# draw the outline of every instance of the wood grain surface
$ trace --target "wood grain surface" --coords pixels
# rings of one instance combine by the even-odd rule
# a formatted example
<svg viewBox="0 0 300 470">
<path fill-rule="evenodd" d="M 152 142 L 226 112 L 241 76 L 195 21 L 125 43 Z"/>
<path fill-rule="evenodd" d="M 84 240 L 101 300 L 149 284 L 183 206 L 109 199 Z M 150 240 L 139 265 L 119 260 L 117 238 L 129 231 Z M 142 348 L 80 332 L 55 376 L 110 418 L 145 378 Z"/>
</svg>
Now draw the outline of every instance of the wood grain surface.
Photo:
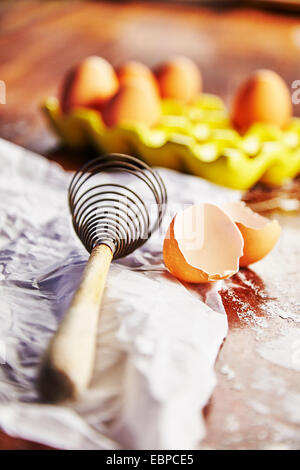
<svg viewBox="0 0 300 470">
<path fill-rule="evenodd" d="M 0 79 L 6 83 L 6 105 L 0 105 L 0 136 L 59 162 L 67 169 L 76 169 L 87 155 L 74 155 L 60 148 L 56 140 L 48 129 L 39 107 L 44 98 L 57 93 L 60 80 L 67 69 L 88 55 L 95 54 L 105 57 L 115 66 L 128 59 L 136 59 L 152 66 L 170 55 L 179 54 L 189 56 L 197 62 L 203 74 L 205 91 L 220 94 L 228 104 L 235 89 L 247 74 L 257 68 L 270 68 L 279 72 L 290 86 L 293 81 L 300 78 L 300 18 L 296 15 L 250 9 L 208 9 L 199 7 L 152 3 L 114 3 L 66 1 L 48 2 L 0 2 Z M 272 421 L 259 427 L 255 413 L 247 408 L 246 401 L 255 398 L 249 384 L 252 369 L 266 366 L 263 359 L 257 358 L 251 349 L 255 340 L 253 331 L 242 325 L 230 296 L 248 289 L 247 302 L 251 303 L 258 289 L 263 290 L 260 277 L 248 270 L 235 277 L 232 287 L 223 293 L 223 300 L 227 310 L 231 329 L 217 363 L 218 385 L 205 413 L 209 432 L 203 445 L 208 448 L 256 448 L 273 441 L 272 435 Z M 227 441 L 224 436 L 224 423 L 234 411 L 242 424 L 241 438 L 239 442 Z M 0 449 L 39 449 L 44 447 L 37 444 L 25 442 L 0 433 Z M 229 363 L 239 377 L 243 390 L 233 390 L 222 367 Z M 290 384 L 299 389 L 297 374 L 270 366 L 274 373 L 282 373 Z M 273 412 L 273 427 L 284 420 Z M 294 108 L 294 113 L 300 116 L 300 104 Z"/>
</svg>

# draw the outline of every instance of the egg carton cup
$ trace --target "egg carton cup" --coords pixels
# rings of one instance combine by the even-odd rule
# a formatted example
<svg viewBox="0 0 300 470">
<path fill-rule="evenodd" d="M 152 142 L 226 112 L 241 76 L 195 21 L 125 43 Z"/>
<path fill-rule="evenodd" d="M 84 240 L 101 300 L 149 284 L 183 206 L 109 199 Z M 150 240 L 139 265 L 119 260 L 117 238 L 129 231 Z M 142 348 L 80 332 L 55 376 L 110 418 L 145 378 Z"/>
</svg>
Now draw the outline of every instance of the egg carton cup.
<svg viewBox="0 0 300 470">
<path fill-rule="evenodd" d="M 48 98 L 42 107 L 51 126 L 64 144 L 72 148 L 81 149 L 91 145 L 101 152 L 119 152 L 139 156 L 152 166 L 160 166 L 191 173 L 221 185 L 242 190 L 248 189 L 259 181 L 272 186 L 279 186 L 300 174 L 300 119 L 294 117 L 287 128 L 282 130 L 275 126 L 259 123 L 254 124 L 244 135 L 240 135 L 232 126 L 223 101 L 218 96 L 203 94 L 190 105 L 183 105 L 175 101 L 162 100 L 162 116 L 157 125 L 151 128 L 141 124 L 122 125 L 110 128 L 105 126 L 99 112 L 85 108 L 79 108 L 66 115 L 61 112 L 57 98 Z"/>
</svg>

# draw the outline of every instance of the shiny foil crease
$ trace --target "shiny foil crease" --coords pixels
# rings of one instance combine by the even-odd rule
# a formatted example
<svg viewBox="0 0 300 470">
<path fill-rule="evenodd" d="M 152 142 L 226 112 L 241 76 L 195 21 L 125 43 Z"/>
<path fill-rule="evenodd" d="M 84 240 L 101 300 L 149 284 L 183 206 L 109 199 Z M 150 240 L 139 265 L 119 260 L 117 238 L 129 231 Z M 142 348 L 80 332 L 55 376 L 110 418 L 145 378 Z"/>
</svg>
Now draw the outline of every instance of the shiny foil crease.
<svg viewBox="0 0 300 470">
<path fill-rule="evenodd" d="M 145 245 L 126 258 L 113 263 L 109 273 L 98 331 L 95 368 L 91 385 L 79 402 L 57 406 L 40 403 L 35 384 L 40 358 L 57 327 L 78 283 L 88 256 L 73 230 L 67 202 L 67 189 L 72 174 L 63 171 L 59 166 L 1 139 L 0 144 L 0 291 L 0 427 L 9 434 L 63 449 L 184 449 L 196 447 L 205 434 L 205 424 L 202 417 L 202 411 L 213 391 L 216 381 L 214 365 L 219 349 L 227 332 L 227 320 L 218 292 L 218 285 L 188 286 L 174 279 L 165 269 L 162 258 L 163 235 L 175 211 L 188 204 L 204 201 L 217 202 L 240 199 L 240 192 L 219 187 L 198 178 L 163 169 L 159 170 L 167 188 L 170 203 L 161 231 L 154 234 Z"/>
</svg>

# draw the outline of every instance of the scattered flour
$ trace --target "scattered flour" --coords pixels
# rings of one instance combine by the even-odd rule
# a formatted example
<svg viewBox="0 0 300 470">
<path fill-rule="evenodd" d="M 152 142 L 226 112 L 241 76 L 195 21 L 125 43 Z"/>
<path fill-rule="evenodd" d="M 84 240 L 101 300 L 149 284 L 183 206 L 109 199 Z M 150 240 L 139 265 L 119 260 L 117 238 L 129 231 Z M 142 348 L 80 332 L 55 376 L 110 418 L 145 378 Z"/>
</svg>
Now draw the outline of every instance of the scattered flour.
<svg viewBox="0 0 300 470">
<path fill-rule="evenodd" d="M 257 347 L 257 352 L 265 359 L 273 363 L 283 367 L 300 371 L 300 328 L 292 327 L 288 327 L 281 330 L 281 335 L 277 338 L 268 342 L 261 343 Z"/>
</svg>

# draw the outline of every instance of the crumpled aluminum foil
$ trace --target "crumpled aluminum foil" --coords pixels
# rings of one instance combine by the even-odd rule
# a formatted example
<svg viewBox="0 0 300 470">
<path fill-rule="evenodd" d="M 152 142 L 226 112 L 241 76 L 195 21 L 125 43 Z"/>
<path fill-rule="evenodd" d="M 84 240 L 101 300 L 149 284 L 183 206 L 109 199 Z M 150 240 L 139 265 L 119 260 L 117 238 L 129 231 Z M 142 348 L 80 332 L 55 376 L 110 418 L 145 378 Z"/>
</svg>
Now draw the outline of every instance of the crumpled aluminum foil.
<svg viewBox="0 0 300 470">
<path fill-rule="evenodd" d="M 162 258 L 162 242 L 164 232 L 174 212 L 181 205 L 203 201 L 216 202 L 239 199 L 239 192 L 222 188 L 201 179 L 164 169 L 159 170 L 166 185 L 170 202 L 162 231 L 155 235 L 141 248 L 128 257 L 113 263 L 109 273 L 99 325 L 95 369 L 91 385 L 79 402 L 57 406 L 40 403 L 34 386 L 40 357 L 57 327 L 78 283 L 88 256 L 72 229 L 67 201 L 67 188 L 72 174 L 63 171 L 59 166 L 10 143 L 0 140 L 0 305 L 0 427 L 9 434 L 63 449 L 190 449 L 195 447 L 205 434 L 202 410 L 213 391 L 216 381 L 214 362 L 227 331 L 227 319 L 218 292 L 218 285 L 191 286 L 180 283 L 166 271 Z"/>
</svg>

